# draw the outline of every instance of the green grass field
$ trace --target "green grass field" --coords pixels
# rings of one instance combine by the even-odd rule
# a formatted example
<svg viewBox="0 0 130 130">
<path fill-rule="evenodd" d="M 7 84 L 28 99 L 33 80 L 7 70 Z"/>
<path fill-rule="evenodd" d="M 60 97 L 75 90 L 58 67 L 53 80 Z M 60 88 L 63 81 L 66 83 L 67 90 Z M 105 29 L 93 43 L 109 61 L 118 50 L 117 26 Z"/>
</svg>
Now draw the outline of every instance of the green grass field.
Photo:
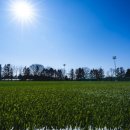
<svg viewBox="0 0 130 130">
<path fill-rule="evenodd" d="M 65 128 L 68 126 L 84 128 L 86 130 L 91 126 L 93 130 L 96 128 L 102 128 L 107 127 L 108 129 L 112 129 L 116 128 L 124 130 L 130 130 L 130 82 L 79 82 L 74 81 L 74 82 L 69 81 L 67 82 L 0 82 L 0 130 L 11 130 L 13 127 L 13 130 L 26 130 L 27 128 L 30 130 L 34 130 L 34 128 L 40 128 L 47 127 L 48 129 L 52 129 L 52 127 L 56 129 Z"/>
</svg>

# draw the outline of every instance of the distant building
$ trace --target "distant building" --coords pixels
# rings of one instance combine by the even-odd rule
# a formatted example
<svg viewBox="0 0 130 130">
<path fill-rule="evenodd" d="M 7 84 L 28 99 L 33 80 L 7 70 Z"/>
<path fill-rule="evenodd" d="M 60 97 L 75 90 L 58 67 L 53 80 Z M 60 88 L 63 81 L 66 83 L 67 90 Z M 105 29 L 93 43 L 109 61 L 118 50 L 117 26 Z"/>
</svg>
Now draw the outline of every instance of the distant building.
<svg viewBox="0 0 130 130">
<path fill-rule="evenodd" d="M 0 81 L 1 79 L 1 72 L 2 68 L 1 67 L 1 63 L 0 66 Z"/>
</svg>

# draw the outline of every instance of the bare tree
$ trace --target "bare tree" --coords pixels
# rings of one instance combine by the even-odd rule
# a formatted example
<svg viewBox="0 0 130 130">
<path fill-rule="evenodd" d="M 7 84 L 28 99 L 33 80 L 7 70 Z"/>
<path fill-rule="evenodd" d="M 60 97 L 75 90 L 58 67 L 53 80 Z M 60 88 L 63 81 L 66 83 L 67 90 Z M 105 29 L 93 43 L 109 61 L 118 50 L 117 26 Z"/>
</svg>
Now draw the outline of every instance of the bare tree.
<svg viewBox="0 0 130 130">
<path fill-rule="evenodd" d="M 116 77 L 120 80 L 124 78 L 125 76 L 125 71 L 123 67 L 120 67 L 116 69 Z"/>
<path fill-rule="evenodd" d="M 17 66 L 12 66 L 14 78 L 17 79 L 18 77 L 18 73 L 19 67 Z"/>
<path fill-rule="evenodd" d="M 30 69 L 29 68 L 25 66 L 23 70 L 23 79 L 25 80 L 30 79 L 30 75 L 31 77 L 30 73 Z"/>
<path fill-rule="evenodd" d="M 2 77 L 1 74 L 2 68 L 0 63 L 0 81 Z"/>
<path fill-rule="evenodd" d="M 85 78 L 86 79 L 90 79 L 90 69 L 88 67 L 84 67 L 83 70 L 84 70 Z"/>
<path fill-rule="evenodd" d="M 115 73 L 115 69 L 111 68 L 110 68 L 109 72 L 110 70 L 110 76 L 113 77 L 114 77 Z"/>
<path fill-rule="evenodd" d="M 125 78 L 130 80 L 130 69 L 127 69 L 125 76 Z"/>
<path fill-rule="evenodd" d="M 12 64 L 8 64 L 6 65 L 5 63 L 5 67 L 4 65 L 2 73 L 4 79 L 9 79 L 7 80 L 11 79 L 12 81 L 13 77 L 13 69 L 11 65 Z"/>
<path fill-rule="evenodd" d="M 30 68 L 31 74 L 34 76 L 40 76 L 44 68 L 44 66 L 39 64 L 33 64 L 28 68 Z"/>
<path fill-rule="evenodd" d="M 74 69 L 71 69 L 69 75 L 70 79 L 73 80 L 75 79 L 75 76 Z"/>
<path fill-rule="evenodd" d="M 85 78 L 85 73 L 83 68 L 79 68 L 75 70 L 75 75 L 77 80 L 84 80 Z"/>
<path fill-rule="evenodd" d="M 99 75 L 98 79 L 101 80 L 105 77 L 104 72 L 105 71 L 101 68 L 99 68 L 98 71 L 98 77 Z"/>
</svg>

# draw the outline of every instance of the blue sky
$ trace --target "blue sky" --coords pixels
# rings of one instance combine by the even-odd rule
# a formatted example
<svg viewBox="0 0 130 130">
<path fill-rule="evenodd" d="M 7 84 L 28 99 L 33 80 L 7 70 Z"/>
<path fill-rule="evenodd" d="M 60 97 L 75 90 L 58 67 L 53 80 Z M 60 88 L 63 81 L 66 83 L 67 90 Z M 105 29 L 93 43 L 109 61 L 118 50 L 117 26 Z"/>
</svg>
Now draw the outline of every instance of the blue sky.
<svg viewBox="0 0 130 130">
<path fill-rule="evenodd" d="M 66 63 L 68 69 L 72 68 L 81 67 L 97 68 L 102 67 L 106 70 L 108 70 L 114 66 L 113 63 L 112 56 L 116 55 L 118 59 L 117 60 L 117 66 L 121 67 L 130 68 L 130 20 L 130 0 L 30 0 L 34 5 L 35 3 L 38 9 L 38 14 L 37 23 L 24 27 L 22 31 L 20 25 L 15 21 L 12 22 L 8 8 L 9 1 L 1 0 L 0 3 L 0 63 L 3 65 L 7 63 L 10 63 L 14 65 L 30 65 L 35 63 L 42 64 L 45 66 L 51 66 L 57 68 L 62 68 L 64 63 Z"/>
</svg>

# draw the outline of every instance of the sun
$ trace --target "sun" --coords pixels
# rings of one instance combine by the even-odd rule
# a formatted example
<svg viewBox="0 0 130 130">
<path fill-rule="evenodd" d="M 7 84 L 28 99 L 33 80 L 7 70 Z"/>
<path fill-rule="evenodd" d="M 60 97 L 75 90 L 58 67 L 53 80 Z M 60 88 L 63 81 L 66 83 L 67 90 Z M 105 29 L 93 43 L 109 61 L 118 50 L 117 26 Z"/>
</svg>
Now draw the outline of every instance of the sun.
<svg viewBox="0 0 130 130">
<path fill-rule="evenodd" d="M 17 21 L 18 22 L 22 25 L 29 24 L 33 23 L 36 19 L 37 13 L 36 7 L 31 2 L 27 0 L 11 0 L 9 10 L 10 11 L 12 16 L 11 16 L 13 20 Z"/>
</svg>

